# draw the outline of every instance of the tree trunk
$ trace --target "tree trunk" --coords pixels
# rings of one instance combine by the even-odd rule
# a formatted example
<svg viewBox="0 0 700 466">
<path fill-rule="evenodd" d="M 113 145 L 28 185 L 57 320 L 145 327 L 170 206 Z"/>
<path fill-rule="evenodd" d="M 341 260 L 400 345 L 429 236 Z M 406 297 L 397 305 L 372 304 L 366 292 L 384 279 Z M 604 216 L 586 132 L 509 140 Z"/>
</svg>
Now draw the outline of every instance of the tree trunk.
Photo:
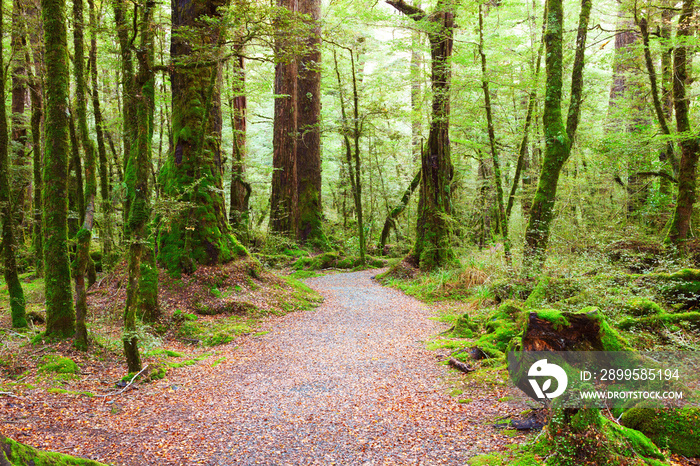
<svg viewBox="0 0 700 466">
<path fill-rule="evenodd" d="M 14 234 L 15 222 L 13 212 L 13 205 L 9 180 L 8 141 L 7 117 L 4 103 L 0 107 L 0 212 L 2 216 L 2 248 L 4 263 L 4 277 L 7 285 L 10 302 L 12 328 L 21 328 L 27 326 L 24 293 L 18 275 L 15 255 L 17 246 Z M 0 40 L 0 70 L 4 70 L 3 47 Z M 3 11 L 0 7 L 0 38 L 3 34 Z M 4 80 L 0 79 L 0 96 L 5 96 L 5 87 Z"/>
<path fill-rule="evenodd" d="M 172 198 L 178 198 L 190 203 L 191 207 L 175 214 L 166 226 L 160 229 L 158 258 L 171 273 L 192 273 L 198 264 L 210 265 L 227 262 L 248 252 L 231 234 L 223 197 L 223 163 L 221 149 L 221 136 L 222 120 L 220 95 L 222 75 L 221 47 L 225 40 L 223 29 L 206 22 L 204 18 L 222 18 L 220 8 L 227 2 L 211 0 L 173 0 L 172 5 L 172 19 L 171 58 L 173 62 L 171 74 L 173 137 L 173 150 L 161 171 L 164 193 Z"/>
<path fill-rule="evenodd" d="M 566 127 L 563 123 L 561 106 L 562 94 L 563 66 L 562 60 L 563 24 L 563 6 L 561 0 L 548 0 L 547 9 L 547 25 L 545 37 L 546 57 L 546 87 L 543 120 L 543 126 L 545 138 L 545 152 L 537 190 L 531 206 L 530 216 L 526 230 L 522 276 L 530 276 L 541 271 L 545 261 L 551 223 L 554 216 L 554 207 L 559 176 L 564 163 L 568 160 L 579 120 L 582 95 L 584 56 L 588 24 L 591 8 L 591 0 L 582 0 L 578 29 L 575 58 L 572 73 L 571 101 L 568 113 Z"/>
<path fill-rule="evenodd" d="M 92 89 L 92 104 L 95 122 L 99 168 L 102 224 L 100 230 L 100 237 L 102 248 L 102 260 L 103 270 L 109 270 L 117 259 L 113 255 L 113 234 L 112 205 L 110 199 L 111 186 L 108 170 L 108 165 L 103 128 L 103 120 L 99 97 L 98 85 L 97 48 L 97 36 L 98 20 L 94 0 L 88 0 L 90 20 L 91 36 L 90 54 Z"/>
<path fill-rule="evenodd" d="M 40 12 L 31 2 L 26 9 L 27 26 L 35 72 L 31 73 L 31 67 L 28 67 L 28 72 L 30 84 L 30 93 L 32 113 L 31 120 L 33 163 L 33 179 L 34 185 L 33 208 L 32 248 L 34 255 L 36 277 L 44 276 L 42 217 L 43 210 L 42 203 L 42 175 L 44 160 L 43 156 L 44 152 L 42 143 L 44 139 L 42 134 L 44 114 L 43 109 L 43 87 L 42 76 L 44 76 L 42 42 L 37 31 L 43 31 Z M 30 60 L 28 50 L 27 53 L 27 64 Z"/>
<path fill-rule="evenodd" d="M 297 237 L 301 243 L 310 243 L 321 247 L 326 241 L 322 228 L 321 177 L 321 151 L 320 130 L 321 96 L 320 88 L 321 82 L 321 26 L 320 22 L 321 0 L 299 0 L 299 13 L 309 16 L 309 33 L 303 40 L 308 51 L 300 57 L 298 65 L 297 92 L 297 127 L 298 135 L 296 151 L 297 163 L 297 184 L 298 220 Z"/>
<path fill-rule="evenodd" d="M 278 0 L 277 5 L 288 10 L 284 18 L 278 18 L 275 27 L 275 49 L 276 59 L 274 93 L 275 93 L 273 139 L 273 168 L 270 219 L 270 229 L 274 232 L 295 237 L 298 223 L 297 160 L 297 113 L 298 109 L 297 74 L 298 70 L 296 57 L 291 51 L 294 47 L 294 39 L 284 30 L 289 27 L 287 23 L 298 9 L 296 0 Z"/>
<path fill-rule="evenodd" d="M 85 285 L 85 278 L 90 260 L 89 254 L 95 210 L 95 199 L 97 191 L 95 145 L 89 135 L 87 120 L 87 102 L 88 98 L 84 66 L 85 61 L 84 44 L 84 15 L 83 0 L 73 0 L 73 10 L 74 26 L 73 30 L 74 48 L 74 70 L 76 94 L 76 113 L 80 138 L 85 155 L 85 192 L 83 224 L 77 235 L 77 249 L 74 274 L 76 293 L 76 331 L 75 346 L 81 349 L 87 349 L 88 343 L 88 338 L 85 319 L 87 314 L 87 293 Z"/>
<path fill-rule="evenodd" d="M 689 114 L 690 99 L 686 87 L 689 82 L 688 69 L 688 45 L 684 40 L 693 34 L 694 28 L 691 21 L 694 11 L 694 0 L 684 0 L 677 32 L 678 45 L 674 48 L 673 70 L 674 74 L 673 85 L 673 90 L 677 132 L 681 139 L 680 143 L 681 153 L 677 202 L 667 240 L 681 249 L 685 249 L 685 243 L 690 233 L 690 221 L 694 204 L 696 199 L 696 182 L 698 158 L 700 154 L 700 144 L 697 135 L 691 133 Z"/>
<path fill-rule="evenodd" d="M 246 142 L 246 124 L 247 102 L 245 92 L 245 73 L 243 57 L 238 57 L 234 62 L 233 81 L 229 103 L 231 110 L 231 122 L 233 130 L 233 158 L 231 170 L 231 186 L 230 199 L 229 222 L 233 230 L 241 241 L 248 242 L 248 236 L 250 215 L 249 208 L 249 199 L 252 192 L 251 185 L 245 181 L 245 159 L 247 155 Z"/>
<path fill-rule="evenodd" d="M 451 66 L 450 62 L 453 42 L 454 14 L 449 0 L 439 0 L 434 12 L 428 17 L 424 11 L 419 8 L 407 4 L 402 0 L 386 0 L 390 5 L 417 21 L 428 19 L 432 24 L 428 35 L 431 51 L 431 84 L 433 96 L 431 119 L 428 140 L 421 157 L 421 185 L 417 226 L 417 236 L 413 253 L 421 270 L 429 270 L 454 263 L 455 256 L 450 243 L 451 229 L 449 221 L 452 211 L 450 186 L 453 174 L 453 167 L 451 162 L 449 132 Z"/>
<path fill-rule="evenodd" d="M 149 1 L 143 8 L 140 36 L 140 46 L 136 54 L 139 70 L 134 82 L 134 112 L 137 124 L 136 129 L 137 138 L 134 142 L 134 151 L 130 161 L 134 175 L 135 185 L 131 195 L 128 229 L 130 238 L 128 262 L 129 278 L 127 288 L 127 299 L 125 304 L 123 344 L 129 372 L 137 372 L 141 370 L 141 362 L 137 344 L 138 338 L 136 334 L 135 319 L 136 315 L 145 313 L 139 290 L 143 282 L 143 268 L 146 264 L 142 261 L 143 255 L 148 253 L 150 249 L 146 245 L 148 241 L 148 226 L 151 208 L 150 202 L 151 192 L 150 181 L 151 169 L 151 146 L 152 142 L 155 89 L 155 82 L 153 68 L 153 56 L 154 46 L 151 19 L 152 9 L 156 2 Z"/>
<path fill-rule="evenodd" d="M 50 336 L 68 337 L 75 333 L 73 302 L 71 292 L 71 276 L 68 251 L 67 229 L 68 199 L 67 184 L 68 177 L 69 131 L 68 110 L 69 94 L 69 78 L 66 21 L 66 0 L 41 0 L 42 13 L 44 28 L 46 75 L 51 77 L 45 84 L 46 104 L 45 146 L 43 203 L 44 209 L 44 246 L 45 286 L 47 321 L 46 334 Z"/>
<path fill-rule="evenodd" d="M 26 41 L 24 10 L 21 0 L 13 0 L 11 39 L 12 57 L 10 66 L 12 85 L 11 112 L 11 146 L 14 157 L 14 164 L 17 174 L 15 179 L 11 179 L 12 190 L 14 226 L 16 234 L 21 238 L 26 227 L 25 222 L 25 211 L 30 211 L 26 207 L 27 194 L 31 195 L 29 188 L 31 184 L 31 177 L 27 155 L 27 146 L 28 138 L 25 111 L 27 100 L 27 88 L 28 80 L 27 71 L 28 63 L 25 51 Z"/>
</svg>

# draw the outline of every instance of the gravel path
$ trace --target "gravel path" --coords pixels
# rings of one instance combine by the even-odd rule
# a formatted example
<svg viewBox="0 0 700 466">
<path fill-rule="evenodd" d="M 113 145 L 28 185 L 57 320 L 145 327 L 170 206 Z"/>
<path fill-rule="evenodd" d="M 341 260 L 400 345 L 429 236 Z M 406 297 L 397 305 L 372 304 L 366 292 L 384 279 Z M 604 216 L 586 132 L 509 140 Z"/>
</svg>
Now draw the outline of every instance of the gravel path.
<svg viewBox="0 0 700 466">
<path fill-rule="evenodd" d="M 254 353 L 260 356 L 232 368 L 230 380 L 221 387 L 241 408 L 230 418 L 228 452 L 220 464 L 238 463 L 245 464 L 462 464 L 478 447 L 475 436 L 484 429 L 480 422 L 474 422 L 467 410 L 446 395 L 441 379 L 447 369 L 436 365 L 434 354 L 425 350 L 422 342 L 437 330 L 435 322 L 428 319 L 433 314 L 426 306 L 398 291 L 380 286 L 370 279 L 377 271 L 329 275 L 307 280 L 307 284 L 325 297 L 325 302 L 314 312 L 288 316 L 286 324 L 258 341 Z"/>
<path fill-rule="evenodd" d="M 324 303 L 314 311 L 294 313 L 268 320 L 262 327 L 270 332 L 261 336 L 251 335 L 221 349 L 199 365 L 169 372 L 167 379 L 131 391 L 107 403 L 102 398 L 65 398 L 73 395 L 45 394 L 35 398 L 0 399 L 0 411 L 5 411 L 18 440 L 43 448 L 122 465 L 380 465 L 462 465 L 474 454 L 503 449 L 518 439 L 504 436 L 489 425 L 510 408 L 497 400 L 505 395 L 495 388 L 472 387 L 462 396 L 473 401 L 461 405 L 447 394 L 447 367 L 436 364 L 436 354 L 426 350 L 423 341 L 443 328 L 430 318 L 433 310 L 393 289 L 383 287 L 370 279 L 377 271 L 325 275 L 306 282 L 325 297 Z"/>
</svg>

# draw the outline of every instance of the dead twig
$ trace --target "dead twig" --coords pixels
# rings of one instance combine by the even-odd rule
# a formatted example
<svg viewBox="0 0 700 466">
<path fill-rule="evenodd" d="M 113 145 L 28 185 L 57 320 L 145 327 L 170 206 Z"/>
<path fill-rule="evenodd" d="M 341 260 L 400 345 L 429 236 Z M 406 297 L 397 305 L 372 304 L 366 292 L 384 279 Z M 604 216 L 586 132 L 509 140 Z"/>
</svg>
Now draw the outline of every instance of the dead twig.
<svg viewBox="0 0 700 466">
<path fill-rule="evenodd" d="M 133 376 L 127 385 L 119 391 L 102 395 L 96 395 L 96 396 L 105 398 L 111 396 L 117 396 L 121 394 L 127 390 L 133 383 L 135 379 L 145 371 L 149 366 L 150 365 L 146 365 L 143 369 Z"/>
<path fill-rule="evenodd" d="M 475 371 L 476 369 L 472 368 L 466 364 L 454 358 L 450 358 L 449 361 L 449 365 L 463 372 L 468 373 Z"/>
<path fill-rule="evenodd" d="M 15 398 L 18 398 L 18 396 L 10 392 L 0 392 L 0 396 L 7 396 Z"/>
</svg>

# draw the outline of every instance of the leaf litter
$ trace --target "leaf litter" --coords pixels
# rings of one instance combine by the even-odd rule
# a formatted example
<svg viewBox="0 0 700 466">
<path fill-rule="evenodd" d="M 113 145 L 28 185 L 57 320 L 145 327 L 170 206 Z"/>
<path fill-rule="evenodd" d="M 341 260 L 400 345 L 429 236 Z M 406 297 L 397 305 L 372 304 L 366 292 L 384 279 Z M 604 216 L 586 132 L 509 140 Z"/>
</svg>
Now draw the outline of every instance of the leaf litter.
<svg viewBox="0 0 700 466">
<path fill-rule="evenodd" d="M 269 333 L 241 336 L 193 366 L 170 369 L 165 379 L 137 386 L 116 397 L 91 397 L 75 393 L 52 393 L 18 385 L 13 397 L 0 395 L 0 428 L 4 434 L 26 444 L 118 465 L 225 465 L 232 464 L 301 465 L 374 465 L 393 464 L 460 465 L 476 454 L 506 450 L 510 444 L 524 442 L 525 435 L 506 436 L 492 425 L 496 418 L 518 414 L 524 407 L 500 401 L 505 393 L 484 384 L 471 384 L 463 395 L 472 401 L 462 404 L 447 394 L 451 380 L 469 378 L 436 363 L 436 354 L 426 349 L 423 342 L 445 326 L 430 319 L 435 310 L 395 290 L 382 287 L 370 279 L 377 271 L 325 275 L 305 281 L 326 299 L 316 311 L 264 317 L 259 328 Z M 119 375 L 95 358 L 80 365 L 94 382 L 112 380 Z M 85 389 L 68 381 L 65 386 L 71 390 Z"/>
</svg>

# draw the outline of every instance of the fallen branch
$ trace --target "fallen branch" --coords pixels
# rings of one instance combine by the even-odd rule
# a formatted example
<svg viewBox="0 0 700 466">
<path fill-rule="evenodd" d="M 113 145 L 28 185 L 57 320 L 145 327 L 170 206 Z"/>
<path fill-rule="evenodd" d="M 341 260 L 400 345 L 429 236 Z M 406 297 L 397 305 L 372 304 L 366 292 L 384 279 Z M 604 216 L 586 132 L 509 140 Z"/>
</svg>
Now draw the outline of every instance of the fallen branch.
<svg viewBox="0 0 700 466">
<path fill-rule="evenodd" d="M 102 395 L 96 395 L 96 396 L 105 398 L 111 396 L 117 396 L 121 394 L 127 390 L 133 383 L 135 379 L 145 371 L 149 366 L 150 365 L 146 365 L 143 369 L 133 376 L 127 385 L 119 391 Z"/>
<path fill-rule="evenodd" d="M 13 394 L 14 393 L 8 392 L 0 392 L 0 396 L 7 396 L 15 398 L 18 398 L 18 396 Z"/>
<path fill-rule="evenodd" d="M 468 373 L 475 371 L 476 369 L 472 368 L 466 364 L 462 362 L 461 362 L 454 358 L 450 358 L 449 361 L 449 365 L 463 372 Z"/>
</svg>

